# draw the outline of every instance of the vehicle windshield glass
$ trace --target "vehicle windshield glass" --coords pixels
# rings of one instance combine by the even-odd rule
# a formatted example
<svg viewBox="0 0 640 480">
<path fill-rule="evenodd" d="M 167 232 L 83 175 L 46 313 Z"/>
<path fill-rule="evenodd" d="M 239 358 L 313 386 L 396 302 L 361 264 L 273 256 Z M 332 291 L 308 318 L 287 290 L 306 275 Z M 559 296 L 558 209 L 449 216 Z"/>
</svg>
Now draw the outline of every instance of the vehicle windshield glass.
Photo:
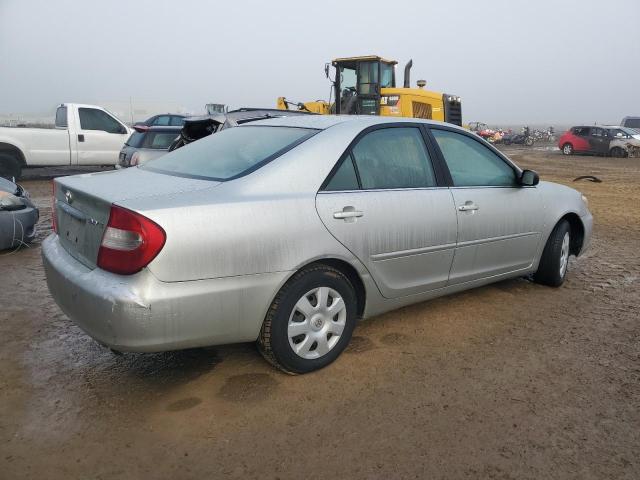
<svg viewBox="0 0 640 480">
<path fill-rule="evenodd" d="M 629 127 L 633 129 L 640 129 L 640 118 L 635 118 L 631 119 L 627 119 L 625 122 L 625 127 Z"/>
<path fill-rule="evenodd" d="M 151 161 L 139 167 L 149 170 L 172 175 L 223 181 L 241 176 L 259 168 L 318 132 L 314 129 L 287 127 L 255 126 L 244 126 L 226 129 L 208 136 Z"/>
<path fill-rule="evenodd" d="M 620 127 L 619 129 L 621 130 L 628 135 L 632 136 L 634 135 L 638 135 L 638 132 L 632 128 Z M 640 127 L 640 120 L 639 123 L 638 127 Z"/>
</svg>

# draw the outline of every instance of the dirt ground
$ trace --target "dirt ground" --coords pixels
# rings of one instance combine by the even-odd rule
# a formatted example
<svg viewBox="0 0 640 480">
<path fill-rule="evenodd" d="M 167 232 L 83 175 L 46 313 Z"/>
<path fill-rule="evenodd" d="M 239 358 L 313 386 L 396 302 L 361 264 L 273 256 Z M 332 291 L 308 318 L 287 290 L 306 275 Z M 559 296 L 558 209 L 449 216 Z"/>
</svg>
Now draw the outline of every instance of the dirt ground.
<svg viewBox="0 0 640 480">
<path fill-rule="evenodd" d="M 292 377 L 273 370 L 250 344 L 157 354 L 114 354 L 92 341 L 63 315 L 47 293 L 38 244 L 50 228 L 49 181 L 38 176 L 23 182 L 42 210 L 39 241 L 30 248 L 0 255 L 0 478 L 92 479 L 315 478 L 544 479 L 640 479 L 640 159 L 564 157 L 554 152 L 510 150 L 519 165 L 537 170 L 544 179 L 571 185 L 588 196 L 596 224 L 592 246 L 586 255 L 570 264 L 569 280 L 559 290 L 540 286 L 521 278 L 405 308 L 362 323 L 356 330 L 351 346 L 335 364 L 314 374 Z M 596 174 L 603 183 L 572 182 L 574 176 Z"/>
</svg>

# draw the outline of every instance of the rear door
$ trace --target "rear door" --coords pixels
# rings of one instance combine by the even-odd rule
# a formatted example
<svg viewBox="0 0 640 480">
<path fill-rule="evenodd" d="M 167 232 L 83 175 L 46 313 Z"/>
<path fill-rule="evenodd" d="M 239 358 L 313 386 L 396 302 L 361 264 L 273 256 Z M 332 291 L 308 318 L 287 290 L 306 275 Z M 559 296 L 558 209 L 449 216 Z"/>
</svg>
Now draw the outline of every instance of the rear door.
<svg viewBox="0 0 640 480">
<path fill-rule="evenodd" d="M 77 123 L 78 127 L 75 137 L 72 141 L 77 149 L 77 164 L 82 165 L 115 165 L 118 161 L 118 156 L 121 149 L 128 137 L 128 131 L 125 126 L 105 111 L 98 109 L 86 107 L 79 107 Z"/>
<path fill-rule="evenodd" d="M 431 132 L 450 173 L 452 182 L 451 191 L 456 209 L 458 225 L 457 245 L 448 284 L 456 284 L 528 268 L 532 264 L 540 241 L 542 225 L 541 207 L 537 188 L 519 186 L 517 179 L 518 171 L 514 166 L 473 135 L 442 127 L 430 127 Z"/>
<path fill-rule="evenodd" d="M 365 131 L 341 159 L 316 199 L 317 210 L 327 229 L 367 267 L 384 297 L 391 298 L 418 293 L 446 286 L 454 252 L 457 230 L 455 209 L 449 189 L 442 184 L 439 166 L 434 164 L 434 150 L 430 150 L 425 143 L 422 129 L 417 125 L 404 123 L 399 125 L 378 127 Z"/>
</svg>

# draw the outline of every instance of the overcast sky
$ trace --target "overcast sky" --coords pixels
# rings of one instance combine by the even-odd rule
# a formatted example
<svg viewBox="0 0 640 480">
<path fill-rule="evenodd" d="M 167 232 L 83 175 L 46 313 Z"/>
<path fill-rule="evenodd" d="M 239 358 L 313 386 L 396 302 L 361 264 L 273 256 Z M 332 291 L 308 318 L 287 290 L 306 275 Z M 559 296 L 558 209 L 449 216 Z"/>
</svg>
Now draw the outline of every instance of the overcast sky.
<svg viewBox="0 0 640 480">
<path fill-rule="evenodd" d="M 324 63 L 335 57 L 374 54 L 398 60 L 398 83 L 402 83 L 402 66 L 413 58 L 412 83 L 425 78 L 428 88 L 462 96 L 464 121 L 528 123 L 618 122 L 624 115 L 640 115 L 640 0 L 420 1 L 325 1 L 281 0 L 259 1 L 69 0 L 0 0 L 0 113 L 50 111 L 57 102 L 145 101 L 174 102 L 199 111 L 207 101 L 237 106 L 274 107 L 278 95 L 297 101 L 328 98 L 329 84 L 323 73 Z"/>
</svg>

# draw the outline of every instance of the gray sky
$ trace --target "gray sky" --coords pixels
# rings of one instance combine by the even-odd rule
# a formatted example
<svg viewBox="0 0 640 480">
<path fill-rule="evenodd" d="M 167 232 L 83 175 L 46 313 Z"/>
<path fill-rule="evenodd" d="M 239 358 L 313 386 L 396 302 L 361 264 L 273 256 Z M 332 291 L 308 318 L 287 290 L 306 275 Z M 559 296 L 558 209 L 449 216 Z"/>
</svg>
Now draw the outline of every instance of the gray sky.
<svg viewBox="0 0 640 480">
<path fill-rule="evenodd" d="M 625 115 L 640 115 L 640 0 L 418 1 L 254 1 L 76 0 L 0 0 L 0 113 L 49 111 L 56 103 L 142 100 L 177 102 L 198 111 L 209 101 L 237 106 L 273 107 L 278 96 L 304 101 L 328 97 L 329 85 L 323 74 L 324 63 L 340 56 L 375 54 L 398 60 L 398 83 L 402 82 L 402 66 L 413 57 L 412 83 L 424 77 L 428 88 L 462 96 L 464 121 L 548 123 L 617 122 Z"/>
</svg>

